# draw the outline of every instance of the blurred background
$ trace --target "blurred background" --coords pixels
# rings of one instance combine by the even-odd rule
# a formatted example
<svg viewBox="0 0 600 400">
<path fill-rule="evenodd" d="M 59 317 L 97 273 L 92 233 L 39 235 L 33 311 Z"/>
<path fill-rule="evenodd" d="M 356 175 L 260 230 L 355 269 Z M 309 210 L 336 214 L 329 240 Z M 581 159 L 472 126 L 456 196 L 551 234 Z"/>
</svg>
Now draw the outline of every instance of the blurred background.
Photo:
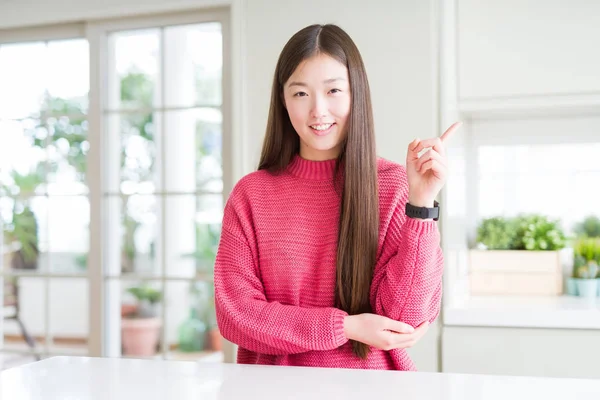
<svg viewBox="0 0 600 400">
<path fill-rule="evenodd" d="M 441 197 L 441 231 L 446 260 L 443 311 L 424 339 L 409 351 L 421 371 L 600 378 L 600 208 L 600 11 L 600 3 L 590 0 L 559 1 L 429 0 L 316 1 L 266 0 L 107 0 L 101 5 L 90 0 L 0 0 L 0 181 L 1 269 L 4 318 L 0 322 L 0 368 L 6 368 L 57 355 L 79 355 L 226 362 L 235 361 L 235 347 L 220 336 L 215 320 L 212 275 L 224 202 L 236 181 L 256 168 L 267 116 L 272 76 L 281 47 L 297 30 L 314 23 L 337 23 L 353 37 L 363 55 L 370 81 L 379 155 L 404 164 L 407 144 L 415 138 L 436 137 L 457 119 L 465 124 L 449 143 L 450 177 Z"/>
</svg>

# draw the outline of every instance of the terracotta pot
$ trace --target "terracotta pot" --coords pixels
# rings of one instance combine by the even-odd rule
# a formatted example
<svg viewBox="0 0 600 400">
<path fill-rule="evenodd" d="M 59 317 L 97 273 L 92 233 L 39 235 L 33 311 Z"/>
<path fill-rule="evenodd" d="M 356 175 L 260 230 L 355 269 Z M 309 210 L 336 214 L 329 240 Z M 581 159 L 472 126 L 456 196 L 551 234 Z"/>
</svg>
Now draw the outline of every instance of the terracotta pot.
<svg viewBox="0 0 600 400">
<path fill-rule="evenodd" d="M 160 336 L 160 330 L 162 323 L 159 318 L 150 318 L 128 319 L 126 318 L 122 320 L 122 344 L 125 355 L 144 356 L 151 356 L 156 354 L 156 349 Z"/>
<path fill-rule="evenodd" d="M 17 251 L 12 253 L 11 261 L 10 264 L 13 269 L 26 270 L 36 270 L 38 267 L 38 256 L 31 260 L 26 261 L 24 256 L 22 250 Z M 36 253 L 37 255 L 37 250 Z"/>
<path fill-rule="evenodd" d="M 133 314 L 135 314 L 137 310 L 137 305 L 133 304 L 122 304 L 121 307 L 121 316 L 124 317 Z"/>
<path fill-rule="evenodd" d="M 214 329 L 210 329 L 207 333 L 207 342 L 208 348 L 214 351 L 222 351 L 222 337 L 218 329 L 216 328 L 212 328 Z"/>
</svg>

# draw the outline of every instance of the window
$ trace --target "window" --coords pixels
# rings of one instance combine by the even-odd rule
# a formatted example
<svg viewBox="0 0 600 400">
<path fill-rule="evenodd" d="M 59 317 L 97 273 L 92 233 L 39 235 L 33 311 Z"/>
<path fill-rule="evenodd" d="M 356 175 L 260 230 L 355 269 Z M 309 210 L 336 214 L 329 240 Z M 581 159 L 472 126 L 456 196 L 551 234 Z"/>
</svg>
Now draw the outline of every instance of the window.
<svg viewBox="0 0 600 400">
<path fill-rule="evenodd" d="M 101 61 L 106 78 L 101 105 L 102 153 L 101 195 L 103 213 L 101 242 L 102 262 L 101 268 L 105 291 L 104 353 L 109 356 L 220 360 L 222 356 L 214 309 L 212 271 L 218 243 L 223 210 L 224 182 L 222 151 L 225 127 L 224 64 L 225 20 L 221 13 L 199 15 L 197 19 L 187 18 L 133 20 L 100 28 L 100 36 L 105 43 L 106 55 Z M 151 333 L 151 340 L 142 348 L 138 333 L 144 324 L 144 330 Z"/>
<path fill-rule="evenodd" d="M 600 161 L 597 156 L 600 146 L 600 117 L 586 114 L 558 114 L 523 118 L 487 118 L 473 119 L 468 128 L 467 140 L 469 153 L 466 171 L 469 189 L 467 197 L 471 210 L 470 215 L 479 221 L 483 218 L 498 216 L 511 217 L 521 213 L 534 213 L 546 215 L 550 218 L 560 220 L 562 227 L 568 235 L 573 234 L 575 226 L 588 216 L 593 215 L 600 216 L 592 200 L 599 195 L 599 188 L 594 184 L 600 177 Z"/>
<path fill-rule="evenodd" d="M 575 226 L 588 216 L 598 214 L 598 208 L 593 199 L 600 198 L 600 172 L 600 142 L 578 143 L 481 146 L 478 150 L 478 168 L 479 208 L 480 218 L 486 218 L 500 215 L 507 216 L 514 216 L 520 213 L 539 213 L 560 221 L 567 234 L 571 235 Z"/>
<path fill-rule="evenodd" d="M 223 154 L 228 138 L 227 47 L 228 21 L 226 12 L 214 9 L 208 11 L 98 22 L 50 33 L 38 41 L 28 39 L 4 44 L 0 35 L 0 220 L 3 236 L 1 273 L 6 285 L 18 281 L 18 298 L 13 289 L 5 287 L 5 303 L 18 299 L 18 312 L 38 356 L 70 354 L 159 358 L 221 360 L 220 336 L 216 326 L 211 273 L 219 240 L 225 188 L 231 187 Z M 32 353 L 17 322 L 6 321 L 1 325 L 5 340 L 1 352 Z M 128 334 L 132 326 L 138 333 L 142 327 L 152 330 L 152 342 L 144 348 L 140 337 Z"/>
<path fill-rule="evenodd" d="M 2 326 L 3 352 L 33 354 L 37 357 L 60 354 L 87 354 L 89 302 L 86 258 L 89 248 L 90 207 L 87 180 L 88 127 L 89 49 L 80 27 L 75 27 L 65 38 L 0 44 L 0 222 L 2 226 L 2 268 L 5 320 Z"/>
</svg>

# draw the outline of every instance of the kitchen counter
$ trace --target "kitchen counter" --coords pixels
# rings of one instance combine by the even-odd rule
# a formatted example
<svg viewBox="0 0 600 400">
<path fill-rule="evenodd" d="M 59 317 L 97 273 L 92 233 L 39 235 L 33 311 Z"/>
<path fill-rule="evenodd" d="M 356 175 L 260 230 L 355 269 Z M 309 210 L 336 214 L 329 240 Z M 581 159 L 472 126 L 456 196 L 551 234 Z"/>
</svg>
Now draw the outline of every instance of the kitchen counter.
<svg viewBox="0 0 600 400">
<path fill-rule="evenodd" d="M 444 307 L 444 325 L 449 326 L 509 327 L 524 328 L 577 329 L 587 329 L 600 330 L 600 298 L 589 299 L 565 295 L 561 296 L 466 296 L 462 298 L 455 297 Z"/>
</svg>

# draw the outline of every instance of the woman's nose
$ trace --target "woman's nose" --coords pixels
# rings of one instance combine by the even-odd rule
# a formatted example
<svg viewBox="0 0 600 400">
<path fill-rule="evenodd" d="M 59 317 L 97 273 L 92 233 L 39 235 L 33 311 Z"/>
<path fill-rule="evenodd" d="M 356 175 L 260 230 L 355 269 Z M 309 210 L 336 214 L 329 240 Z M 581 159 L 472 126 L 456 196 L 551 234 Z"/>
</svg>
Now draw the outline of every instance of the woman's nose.
<svg viewBox="0 0 600 400">
<path fill-rule="evenodd" d="M 313 96 L 314 99 L 311 110 L 311 116 L 314 118 L 319 118 L 326 115 L 327 113 L 327 103 L 325 99 L 321 96 Z"/>
</svg>

